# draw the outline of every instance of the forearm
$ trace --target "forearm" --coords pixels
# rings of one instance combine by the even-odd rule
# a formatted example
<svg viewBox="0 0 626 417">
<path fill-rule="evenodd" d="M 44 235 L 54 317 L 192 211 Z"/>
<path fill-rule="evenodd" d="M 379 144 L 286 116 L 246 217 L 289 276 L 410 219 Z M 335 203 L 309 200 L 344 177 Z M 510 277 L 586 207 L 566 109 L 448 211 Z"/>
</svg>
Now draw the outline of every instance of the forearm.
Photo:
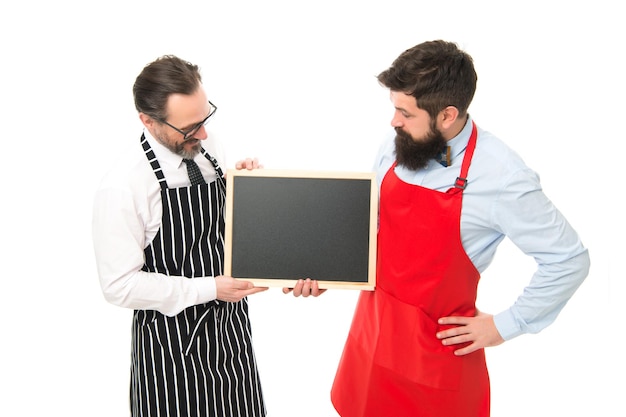
<svg viewBox="0 0 626 417">
<path fill-rule="evenodd" d="M 135 309 L 156 310 L 168 316 L 173 316 L 190 306 L 208 302 L 216 298 L 216 286 L 214 277 L 190 278 L 175 276 L 170 276 L 138 270 L 126 274 L 118 275 L 100 274 L 100 281 L 104 297 L 108 302 L 121 307 Z"/>
<path fill-rule="evenodd" d="M 105 299 L 114 305 L 134 309 L 153 309 L 167 315 L 174 315 L 190 306 L 207 302 L 216 298 L 216 285 L 213 277 L 207 277 L 191 279 L 143 271 L 144 261 L 144 248 L 152 236 L 146 236 L 147 219 L 137 214 L 137 208 L 129 193 L 115 189 L 108 189 L 97 194 L 93 220 L 93 237 L 96 262 L 100 283 Z M 159 224 L 149 225 L 155 235 Z M 161 218 L 159 213 L 152 218 Z"/>
<path fill-rule="evenodd" d="M 510 308 L 494 316 L 494 322 L 500 334 L 505 340 L 509 340 L 522 334 L 539 332 L 554 322 L 560 312 L 587 276 L 590 264 L 588 251 L 585 249 L 577 255 L 564 262 L 550 265 L 539 265 L 538 269 L 531 281 L 517 300 Z"/>
</svg>

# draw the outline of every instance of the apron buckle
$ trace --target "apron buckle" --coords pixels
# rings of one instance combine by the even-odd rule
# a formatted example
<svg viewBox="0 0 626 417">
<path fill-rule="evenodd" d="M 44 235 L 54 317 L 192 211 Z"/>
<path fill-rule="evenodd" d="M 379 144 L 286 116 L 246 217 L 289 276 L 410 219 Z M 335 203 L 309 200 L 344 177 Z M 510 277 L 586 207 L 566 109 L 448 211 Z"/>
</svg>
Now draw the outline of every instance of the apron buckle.
<svg viewBox="0 0 626 417">
<path fill-rule="evenodd" d="M 454 186 L 463 190 L 466 188 L 467 184 L 467 179 L 465 178 L 457 177 L 456 181 Z"/>
</svg>

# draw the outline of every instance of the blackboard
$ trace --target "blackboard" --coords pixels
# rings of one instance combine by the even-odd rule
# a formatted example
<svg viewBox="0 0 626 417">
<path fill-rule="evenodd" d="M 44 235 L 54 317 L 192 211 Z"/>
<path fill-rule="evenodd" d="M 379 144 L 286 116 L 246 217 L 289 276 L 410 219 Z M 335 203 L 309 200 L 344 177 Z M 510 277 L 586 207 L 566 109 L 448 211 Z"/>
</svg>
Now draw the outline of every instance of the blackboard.
<svg viewBox="0 0 626 417">
<path fill-rule="evenodd" d="M 254 282 L 258 286 L 293 287 L 298 279 L 310 278 L 318 281 L 320 288 L 333 288 L 373 290 L 375 286 L 376 245 L 378 190 L 373 173 L 303 171 L 258 169 L 254 170 L 228 170 L 227 175 L 226 226 L 225 241 L 225 275 Z"/>
</svg>

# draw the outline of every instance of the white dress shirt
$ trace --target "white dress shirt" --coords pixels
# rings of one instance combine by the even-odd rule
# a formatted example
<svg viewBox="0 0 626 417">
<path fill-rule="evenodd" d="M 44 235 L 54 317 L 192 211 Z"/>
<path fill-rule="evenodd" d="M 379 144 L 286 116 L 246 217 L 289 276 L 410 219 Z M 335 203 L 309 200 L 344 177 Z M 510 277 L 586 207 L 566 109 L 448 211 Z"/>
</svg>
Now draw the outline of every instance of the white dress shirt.
<svg viewBox="0 0 626 417">
<path fill-rule="evenodd" d="M 144 250 L 157 234 L 161 224 L 162 210 L 160 186 L 137 137 L 135 142 L 111 171 L 105 175 L 95 195 L 92 229 L 97 268 L 102 289 L 106 300 L 118 306 L 134 309 L 152 309 L 169 316 L 173 316 L 190 306 L 211 301 L 216 298 L 216 286 L 214 277 L 191 279 L 141 271 L 144 264 Z M 182 157 L 173 153 L 158 142 L 144 128 L 144 133 L 158 160 L 169 188 L 187 187 L 191 184 Z M 217 160 L 224 171 L 224 150 L 212 137 L 202 142 L 204 149 Z M 218 178 L 213 166 L 203 155 L 199 154 L 194 158 L 207 182 Z"/>
<path fill-rule="evenodd" d="M 496 327 L 505 341 L 524 333 L 536 333 L 552 323 L 558 314 L 589 273 L 589 255 L 573 228 L 542 191 L 538 175 L 526 166 L 520 157 L 503 142 L 488 132 L 478 128 L 478 140 L 469 171 L 467 187 L 464 191 L 461 219 L 461 239 L 465 250 L 479 272 L 483 272 L 492 261 L 498 245 L 506 236 L 525 253 L 535 259 L 537 268 L 529 283 L 517 300 L 510 308 L 494 316 Z M 460 168 L 472 128 L 471 118 L 460 133 L 447 143 L 451 148 L 452 165 L 446 168 L 432 159 L 426 168 L 414 171 L 398 166 L 394 172 L 405 182 L 444 192 L 452 186 L 460 172 Z M 395 160 L 394 132 L 381 146 L 374 168 L 380 186 L 383 177 Z"/>
</svg>

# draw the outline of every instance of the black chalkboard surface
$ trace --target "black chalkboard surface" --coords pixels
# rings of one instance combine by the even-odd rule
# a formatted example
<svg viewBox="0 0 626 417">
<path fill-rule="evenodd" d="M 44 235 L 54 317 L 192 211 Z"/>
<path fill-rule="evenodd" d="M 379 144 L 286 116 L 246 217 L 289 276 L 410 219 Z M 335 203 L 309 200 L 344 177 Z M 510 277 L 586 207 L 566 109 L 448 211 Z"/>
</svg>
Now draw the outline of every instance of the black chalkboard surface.
<svg viewBox="0 0 626 417">
<path fill-rule="evenodd" d="M 378 191 L 374 173 L 329 172 L 260 169 L 256 170 L 228 170 L 227 176 L 225 274 L 250 281 L 259 286 L 293 287 L 299 278 L 317 279 L 320 288 L 335 288 L 373 290 L 375 286 L 375 270 Z"/>
</svg>

